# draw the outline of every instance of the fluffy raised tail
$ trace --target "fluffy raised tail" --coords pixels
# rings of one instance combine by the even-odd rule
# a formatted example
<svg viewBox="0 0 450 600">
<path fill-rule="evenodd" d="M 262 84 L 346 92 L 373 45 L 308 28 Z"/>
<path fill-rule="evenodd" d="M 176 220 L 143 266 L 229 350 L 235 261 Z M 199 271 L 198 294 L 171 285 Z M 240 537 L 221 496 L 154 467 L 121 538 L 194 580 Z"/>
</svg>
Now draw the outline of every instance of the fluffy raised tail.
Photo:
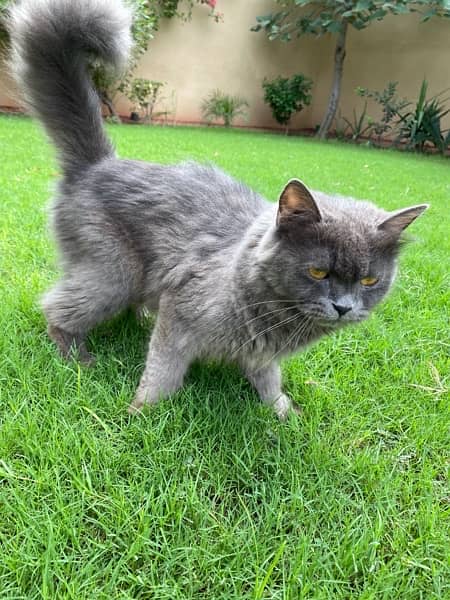
<svg viewBox="0 0 450 600">
<path fill-rule="evenodd" d="M 28 108 L 40 119 L 59 152 L 59 157 L 66 176 L 75 176 L 86 167 L 113 154 L 113 148 L 103 129 L 99 98 L 92 85 L 88 70 L 89 60 L 94 57 L 117 70 L 125 67 L 131 44 L 130 27 L 133 13 L 119 0 L 21 0 L 11 8 L 8 28 L 10 33 L 12 50 L 10 63 L 12 72 L 22 91 Z"/>
</svg>

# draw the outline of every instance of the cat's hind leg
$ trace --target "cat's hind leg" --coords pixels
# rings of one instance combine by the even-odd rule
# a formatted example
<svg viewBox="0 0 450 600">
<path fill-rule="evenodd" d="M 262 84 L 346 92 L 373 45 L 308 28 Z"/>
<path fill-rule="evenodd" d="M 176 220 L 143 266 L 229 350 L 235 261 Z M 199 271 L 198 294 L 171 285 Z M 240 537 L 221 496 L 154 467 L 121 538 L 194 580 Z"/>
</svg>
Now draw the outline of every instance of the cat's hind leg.
<svg viewBox="0 0 450 600">
<path fill-rule="evenodd" d="M 95 358 L 87 351 L 85 339 L 90 330 L 98 324 L 112 317 L 130 304 L 132 289 L 131 281 L 120 272 L 108 273 L 103 269 L 92 265 L 69 272 L 43 297 L 42 306 L 48 322 L 48 333 L 50 337 L 56 344 L 63 358 L 70 358 L 74 354 L 83 364 L 91 364 Z"/>
<path fill-rule="evenodd" d="M 150 341 L 144 372 L 141 378 L 134 400 L 127 409 L 130 414 L 140 413 L 146 405 L 156 404 L 159 400 L 174 393 L 182 386 L 184 377 L 192 358 L 191 353 L 186 349 L 187 345 L 183 343 L 183 333 L 177 327 L 176 321 L 170 319 L 164 314 L 164 310 L 160 309 Z"/>
</svg>

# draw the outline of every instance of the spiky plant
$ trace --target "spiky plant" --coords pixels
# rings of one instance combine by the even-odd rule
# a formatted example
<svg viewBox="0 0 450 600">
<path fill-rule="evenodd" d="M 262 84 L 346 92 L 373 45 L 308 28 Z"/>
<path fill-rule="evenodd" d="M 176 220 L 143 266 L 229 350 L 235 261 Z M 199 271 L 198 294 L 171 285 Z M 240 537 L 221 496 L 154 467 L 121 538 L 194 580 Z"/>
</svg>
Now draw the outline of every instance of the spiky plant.
<svg viewBox="0 0 450 600">
<path fill-rule="evenodd" d="M 225 93 L 218 89 L 211 92 L 202 102 L 201 109 L 204 120 L 209 123 L 214 120 L 223 120 L 225 127 L 230 127 L 235 119 L 239 116 L 246 116 L 246 109 L 249 105 L 246 99 L 240 96 L 233 96 Z"/>
</svg>

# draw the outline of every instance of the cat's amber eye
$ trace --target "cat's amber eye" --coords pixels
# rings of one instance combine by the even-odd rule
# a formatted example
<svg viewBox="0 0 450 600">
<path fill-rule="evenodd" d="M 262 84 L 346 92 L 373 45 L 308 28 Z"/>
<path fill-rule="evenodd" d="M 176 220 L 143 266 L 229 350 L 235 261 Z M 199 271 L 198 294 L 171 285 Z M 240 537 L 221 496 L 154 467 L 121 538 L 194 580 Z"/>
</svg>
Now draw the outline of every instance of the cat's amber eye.
<svg viewBox="0 0 450 600">
<path fill-rule="evenodd" d="M 361 278 L 360 282 L 362 285 L 367 286 L 369 287 L 374 285 L 378 282 L 378 278 L 374 277 L 366 277 L 362 279 Z"/>
<path fill-rule="evenodd" d="M 321 280 L 327 277 L 328 275 L 328 271 L 311 267 L 311 268 L 308 269 L 309 273 L 313 278 L 317 280 Z"/>
</svg>

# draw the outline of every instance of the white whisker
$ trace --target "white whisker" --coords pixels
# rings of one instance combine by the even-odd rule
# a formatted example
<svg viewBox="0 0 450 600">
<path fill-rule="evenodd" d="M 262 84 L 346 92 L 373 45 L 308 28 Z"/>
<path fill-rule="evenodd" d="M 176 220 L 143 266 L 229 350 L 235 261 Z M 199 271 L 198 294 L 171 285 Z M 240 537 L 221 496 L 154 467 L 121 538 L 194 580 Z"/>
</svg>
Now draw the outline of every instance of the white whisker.
<svg viewBox="0 0 450 600">
<path fill-rule="evenodd" d="M 308 330 L 308 336 L 312 327 L 313 320 L 308 318 L 306 320 L 301 322 L 298 327 L 295 328 L 294 331 L 284 344 L 277 352 L 273 354 L 269 360 L 264 362 L 265 363 L 256 370 L 259 371 L 269 365 L 283 350 L 287 348 L 290 343 L 295 337 L 299 335 L 304 335 Z"/>
<path fill-rule="evenodd" d="M 276 314 L 290 310 L 294 310 L 294 307 L 288 306 L 289 307 L 285 307 L 273 310 L 256 316 L 245 322 L 241 325 L 238 327 L 240 328 L 244 327 L 248 325 L 252 322 L 264 317 Z"/>
<path fill-rule="evenodd" d="M 302 316 L 298 313 L 285 319 L 259 332 L 246 341 L 237 348 L 233 353 L 235 355 L 240 351 L 248 344 L 252 342 L 260 336 L 271 331 L 291 322 Z"/>
<path fill-rule="evenodd" d="M 261 301 L 243 306 L 239 308 L 234 310 L 234 314 L 236 315 L 244 311 L 258 306 L 276 303 L 277 304 L 288 304 L 292 305 L 295 304 L 295 300 L 264 300 L 266 301 Z M 226 315 L 214 324 L 217 326 L 230 319 L 230 315 Z M 255 317 L 258 318 L 262 315 Z M 289 306 L 285 308 L 290 308 Z M 271 313 L 266 313 L 267 315 Z"/>
</svg>

